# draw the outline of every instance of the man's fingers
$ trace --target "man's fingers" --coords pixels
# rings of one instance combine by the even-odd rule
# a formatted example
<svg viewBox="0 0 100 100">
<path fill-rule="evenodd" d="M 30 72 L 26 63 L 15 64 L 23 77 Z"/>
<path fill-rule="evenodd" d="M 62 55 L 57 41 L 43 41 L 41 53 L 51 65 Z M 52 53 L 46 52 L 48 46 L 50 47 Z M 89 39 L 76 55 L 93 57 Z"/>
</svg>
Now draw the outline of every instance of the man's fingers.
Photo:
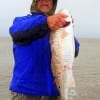
<svg viewBox="0 0 100 100">
<path fill-rule="evenodd" d="M 64 14 L 54 14 L 56 15 L 48 16 L 47 21 L 48 25 L 51 30 L 55 30 L 64 26 L 65 26 L 66 23 L 65 18 L 69 17 L 68 16 Z"/>
<path fill-rule="evenodd" d="M 60 16 L 62 18 L 67 18 L 69 16 L 61 13 Z"/>
</svg>

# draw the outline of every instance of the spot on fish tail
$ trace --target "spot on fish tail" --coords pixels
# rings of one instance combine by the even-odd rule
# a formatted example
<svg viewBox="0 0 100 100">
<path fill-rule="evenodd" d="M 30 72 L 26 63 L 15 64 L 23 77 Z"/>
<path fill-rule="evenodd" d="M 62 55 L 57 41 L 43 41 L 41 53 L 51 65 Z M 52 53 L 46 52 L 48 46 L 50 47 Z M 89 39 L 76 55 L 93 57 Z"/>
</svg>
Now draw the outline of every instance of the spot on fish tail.
<svg viewBox="0 0 100 100">
<path fill-rule="evenodd" d="M 67 65 L 64 65 L 64 69 L 67 69 Z"/>
<path fill-rule="evenodd" d="M 57 87 L 60 89 L 60 86 Z"/>
<path fill-rule="evenodd" d="M 61 72 L 57 72 L 56 74 L 56 78 L 59 78 L 61 76 Z"/>
<path fill-rule="evenodd" d="M 64 67 L 63 71 L 66 71 L 68 67 L 66 66 L 68 65 L 64 65 Z"/>
</svg>

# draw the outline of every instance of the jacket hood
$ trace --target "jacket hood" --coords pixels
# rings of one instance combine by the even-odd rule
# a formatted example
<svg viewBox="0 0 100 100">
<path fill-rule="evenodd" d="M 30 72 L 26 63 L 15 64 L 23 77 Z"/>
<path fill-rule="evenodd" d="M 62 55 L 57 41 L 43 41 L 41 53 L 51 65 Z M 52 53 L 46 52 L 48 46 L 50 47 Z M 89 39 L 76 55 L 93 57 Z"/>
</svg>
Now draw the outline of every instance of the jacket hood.
<svg viewBox="0 0 100 100">
<path fill-rule="evenodd" d="M 31 13 L 39 13 L 41 12 L 37 9 L 36 4 L 38 0 L 32 0 L 32 2 L 30 10 Z M 49 15 L 53 15 L 55 12 L 57 4 L 57 0 L 53 0 L 53 8 L 51 9 L 52 10 L 44 14 Z"/>
</svg>

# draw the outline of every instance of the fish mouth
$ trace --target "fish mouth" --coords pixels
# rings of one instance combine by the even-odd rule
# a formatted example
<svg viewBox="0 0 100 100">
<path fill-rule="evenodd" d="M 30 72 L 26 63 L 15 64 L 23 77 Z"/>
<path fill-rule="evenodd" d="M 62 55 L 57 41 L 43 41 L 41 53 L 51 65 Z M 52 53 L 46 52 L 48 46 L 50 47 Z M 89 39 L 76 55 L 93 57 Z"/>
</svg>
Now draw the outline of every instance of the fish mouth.
<svg viewBox="0 0 100 100">
<path fill-rule="evenodd" d="M 70 21 L 66 21 L 66 24 L 62 27 L 66 27 L 70 25 Z"/>
</svg>

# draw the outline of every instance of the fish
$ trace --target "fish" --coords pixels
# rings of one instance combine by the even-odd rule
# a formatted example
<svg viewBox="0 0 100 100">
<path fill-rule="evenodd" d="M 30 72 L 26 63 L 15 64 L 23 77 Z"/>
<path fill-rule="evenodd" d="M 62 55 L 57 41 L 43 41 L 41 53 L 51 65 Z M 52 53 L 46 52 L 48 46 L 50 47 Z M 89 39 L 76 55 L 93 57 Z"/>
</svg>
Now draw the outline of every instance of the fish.
<svg viewBox="0 0 100 100">
<path fill-rule="evenodd" d="M 65 17 L 66 23 L 70 23 L 69 24 L 62 28 L 57 29 L 56 31 L 52 31 L 50 35 L 50 39 L 51 53 L 52 54 L 51 61 L 51 68 L 54 78 L 54 82 L 55 82 L 57 87 L 59 91 L 61 100 L 68 100 L 68 94 L 69 88 L 74 87 L 76 87 L 76 85 L 73 73 L 73 68 L 74 58 L 75 52 L 74 35 L 74 28 L 72 16 L 68 10 L 67 9 L 63 9 L 57 13 L 62 13 L 68 16 L 66 19 Z"/>
</svg>

